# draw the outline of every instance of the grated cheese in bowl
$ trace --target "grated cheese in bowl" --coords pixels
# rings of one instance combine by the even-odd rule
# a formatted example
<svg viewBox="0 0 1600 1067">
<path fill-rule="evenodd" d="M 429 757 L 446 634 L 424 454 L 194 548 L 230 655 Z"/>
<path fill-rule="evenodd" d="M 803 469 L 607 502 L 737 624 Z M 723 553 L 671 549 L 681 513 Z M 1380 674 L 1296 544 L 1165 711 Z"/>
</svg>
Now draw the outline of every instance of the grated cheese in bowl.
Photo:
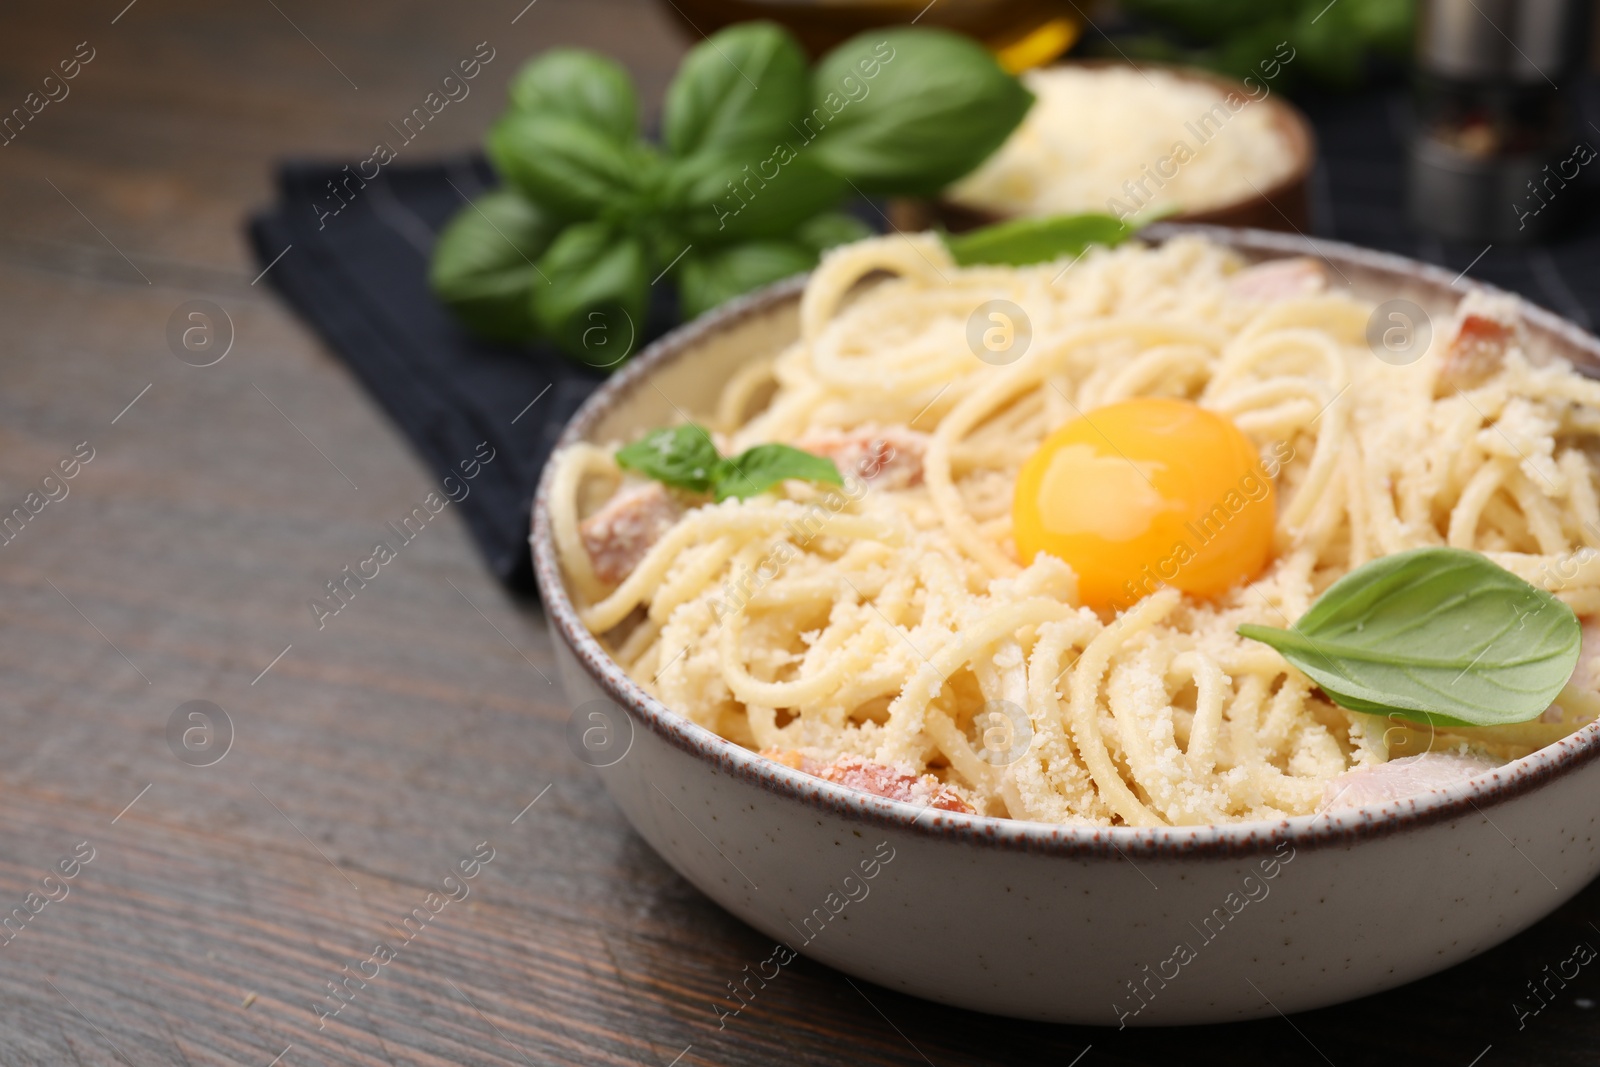
<svg viewBox="0 0 1600 1067">
<path fill-rule="evenodd" d="M 946 199 L 960 206 L 1004 216 L 1106 212 L 1117 216 L 1162 209 L 1193 213 L 1230 205 L 1257 195 L 1290 174 L 1296 166 L 1295 148 L 1265 100 L 1271 88 L 1260 80 L 1250 90 L 1229 92 L 1219 84 L 1158 69 L 1067 65 L 1027 72 L 1021 77 L 1038 100 L 1020 127 L 985 164 L 946 192 Z"/>
</svg>

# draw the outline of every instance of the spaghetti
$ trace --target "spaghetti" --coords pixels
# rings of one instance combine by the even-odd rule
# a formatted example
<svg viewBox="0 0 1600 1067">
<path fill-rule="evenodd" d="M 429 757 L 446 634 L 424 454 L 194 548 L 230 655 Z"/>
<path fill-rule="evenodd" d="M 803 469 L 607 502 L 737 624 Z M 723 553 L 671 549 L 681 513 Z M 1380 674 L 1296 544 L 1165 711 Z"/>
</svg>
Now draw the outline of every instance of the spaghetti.
<svg viewBox="0 0 1600 1067">
<path fill-rule="evenodd" d="M 1248 267 L 1233 252 L 1198 237 L 1091 251 L 1074 265 L 957 268 L 933 236 L 894 236 L 835 249 L 812 276 L 800 305 L 801 338 L 775 358 L 751 364 L 727 384 L 710 425 L 725 454 L 767 441 L 831 451 L 847 476 L 843 490 L 791 481 L 747 500 L 672 499 L 658 538 L 616 583 L 598 578 L 585 549 L 583 518 L 625 481 L 607 450 L 584 444 L 559 452 L 550 509 L 556 542 L 582 617 L 634 679 L 669 707 L 730 739 L 836 781 L 875 781 L 884 795 L 937 795 L 978 813 L 1067 824 L 1194 825 L 1314 812 L 1344 774 L 1428 749 L 1512 759 L 1567 733 L 1600 712 L 1600 696 L 1575 680 L 1540 722 L 1448 732 L 1349 712 L 1330 703 L 1273 649 L 1235 635 L 1239 623 L 1289 626 L 1330 583 L 1371 558 L 1434 543 L 1476 549 L 1589 616 L 1600 608 L 1600 508 L 1595 482 L 1600 386 L 1558 360 L 1530 360 L 1503 310 L 1464 300 L 1454 331 L 1440 330 L 1427 354 L 1406 367 L 1377 360 L 1364 338 L 1373 303 L 1324 290 L 1310 260 Z M 1270 561 L 1258 576 L 1209 601 L 1154 584 L 1119 610 L 1083 607 L 1072 568 L 1046 553 L 1022 567 L 1011 540 L 1011 491 L 1023 462 L 1049 433 L 1081 412 L 1143 395 L 1186 398 L 1230 418 L 1260 450 L 1279 500 Z M 972 309 L 999 297 L 1027 310 L 1032 341 L 1021 359 L 998 367 L 974 357 L 965 336 Z"/>
</svg>

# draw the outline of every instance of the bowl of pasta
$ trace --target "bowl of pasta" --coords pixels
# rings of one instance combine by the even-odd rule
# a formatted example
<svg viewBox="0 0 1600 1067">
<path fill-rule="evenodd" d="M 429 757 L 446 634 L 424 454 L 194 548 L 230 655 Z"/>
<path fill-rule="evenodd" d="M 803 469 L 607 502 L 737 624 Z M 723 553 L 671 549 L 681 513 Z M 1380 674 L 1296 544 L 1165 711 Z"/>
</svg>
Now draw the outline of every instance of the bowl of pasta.
<svg viewBox="0 0 1600 1067">
<path fill-rule="evenodd" d="M 1033 266 L 959 265 L 936 235 L 893 235 L 835 249 L 815 271 L 735 301 L 663 338 L 604 385 L 567 426 L 535 498 L 532 551 L 572 717 L 568 738 L 642 837 L 688 881 L 775 942 L 767 962 L 731 977 L 723 1014 L 734 1014 L 797 953 L 889 988 L 965 1008 L 1029 1019 L 1116 1026 L 1220 1022 L 1313 1008 L 1393 987 L 1465 960 L 1537 921 L 1600 872 L 1592 797 L 1600 785 L 1600 557 L 1599 340 L 1545 310 L 1423 264 L 1334 243 L 1248 230 L 1156 225 L 1137 240 Z"/>
</svg>

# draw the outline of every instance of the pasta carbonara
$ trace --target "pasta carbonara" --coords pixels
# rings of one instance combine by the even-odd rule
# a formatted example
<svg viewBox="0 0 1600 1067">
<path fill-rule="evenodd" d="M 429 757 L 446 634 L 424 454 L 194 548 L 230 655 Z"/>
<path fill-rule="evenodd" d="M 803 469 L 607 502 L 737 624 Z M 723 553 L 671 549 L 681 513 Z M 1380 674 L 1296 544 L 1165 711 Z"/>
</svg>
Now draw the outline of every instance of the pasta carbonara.
<svg viewBox="0 0 1600 1067">
<path fill-rule="evenodd" d="M 725 737 L 829 780 L 953 810 L 1065 824 L 1156 826 L 1229 822 L 1310 813 L 1351 783 L 1385 773 L 1400 756 L 1459 760 L 1464 773 L 1525 753 L 1571 731 L 1600 711 L 1587 663 L 1539 722 L 1447 732 L 1336 707 L 1273 649 L 1235 635 L 1242 622 L 1288 627 L 1328 585 L 1365 561 L 1413 547 L 1444 544 L 1477 550 L 1589 616 L 1600 609 L 1600 516 L 1593 449 L 1600 426 L 1600 386 L 1560 362 L 1524 354 L 1514 302 L 1469 295 L 1416 361 L 1400 366 L 1376 357 L 1365 335 L 1376 302 L 1336 290 L 1317 261 L 1292 259 L 1253 265 L 1200 236 L 1092 250 L 1078 261 L 1019 267 L 957 267 L 932 235 L 876 238 L 832 251 L 810 279 L 800 307 L 800 338 L 778 356 L 749 362 L 703 419 L 725 455 L 764 442 L 784 442 L 836 460 L 843 487 L 788 480 L 750 499 L 713 502 L 622 473 L 610 447 L 582 444 L 558 453 L 550 518 L 580 617 L 639 684 L 669 707 Z M 1113 603 L 1085 603 L 1088 578 L 1049 552 L 1020 556 L 1012 497 L 1025 462 L 1057 428 L 1121 402 L 1176 397 L 1232 422 L 1260 457 L 1259 475 L 1275 492 L 1261 568 L 1213 597 L 1182 593 L 1154 570 Z M 1007 362 L 968 342 L 974 308 L 1006 300 L 1028 319 L 1026 351 Z M 1241 481 L 1240 500 L 1262 499 Z"/>
</svg>

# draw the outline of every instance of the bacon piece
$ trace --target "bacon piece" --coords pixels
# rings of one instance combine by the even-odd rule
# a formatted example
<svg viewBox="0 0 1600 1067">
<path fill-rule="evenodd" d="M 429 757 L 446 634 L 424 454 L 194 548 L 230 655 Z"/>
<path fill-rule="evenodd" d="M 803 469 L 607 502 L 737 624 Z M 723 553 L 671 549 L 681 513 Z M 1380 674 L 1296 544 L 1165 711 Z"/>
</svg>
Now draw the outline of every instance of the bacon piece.
<svg viewBox="0 0 1600 1067">
<path fill-rule="evenodd" d="M 842 474 L 859 478 L 876 488 L 899 489 L 920 485 L 923 479 L 923 459 L 929 440 L 927 435 L 913 430 L 898 428 L 880 429 L 870 424 L 849 431 L 827 430 L 814 432 L 797 443 L 796 447 L 813 454 L 832 459 Z"/>
<path fill-rule="evenodd" d="M 1320 261 L 1309 257 L 1292 257 L 1265 261 L 1242 269 L 1229 278 L 1228 286 L 1233 295 L 1244 298 L 1265 301 L 1274 301 L 1314 295 L 1323 291 L 1327 284 L 1326 273 Z"/>
<path fill-rule="evenodd" d="M 1418 755 L 1399 758 L 1383 764 L 1347 771 L 1330 781 L 1325 790 L 1323 802 L 1325 808 L 1345 808 L 1382 804 L 1450 785 L 1499 766 L 1498 762 L 1483 757 L 1430 752 Z"/>
<path fill-rule="evenodd" d="M 1501 369 L 1506 352 L 1518 339 L 1520 315 L 1516 298 L 1473 291 L 1461 300 L 1454 332 L 1445 346 L 1439 381 L 1442 393 L 1474 386 Z"/>
<path fill-rule="evenodd" d="M 919 775 L 854 755 L 841 755 L 825 763 L 791 750 L 767 749 L 760 754 L 790 767 L 830 782 L 886 798 L 948 811 L 971 814 L 975 811 L 959 794 L 932 775 Z"/>
<path fill-rule="evenodd" d="M 661 484 L 654 481 L 624 486 L 593 514 L 580 523 L 579 534 L 597 577 L 609 584 L 618 583 L 634 569 L 652 546 L 678 518 L 682 509 Z"/>
</svg>

